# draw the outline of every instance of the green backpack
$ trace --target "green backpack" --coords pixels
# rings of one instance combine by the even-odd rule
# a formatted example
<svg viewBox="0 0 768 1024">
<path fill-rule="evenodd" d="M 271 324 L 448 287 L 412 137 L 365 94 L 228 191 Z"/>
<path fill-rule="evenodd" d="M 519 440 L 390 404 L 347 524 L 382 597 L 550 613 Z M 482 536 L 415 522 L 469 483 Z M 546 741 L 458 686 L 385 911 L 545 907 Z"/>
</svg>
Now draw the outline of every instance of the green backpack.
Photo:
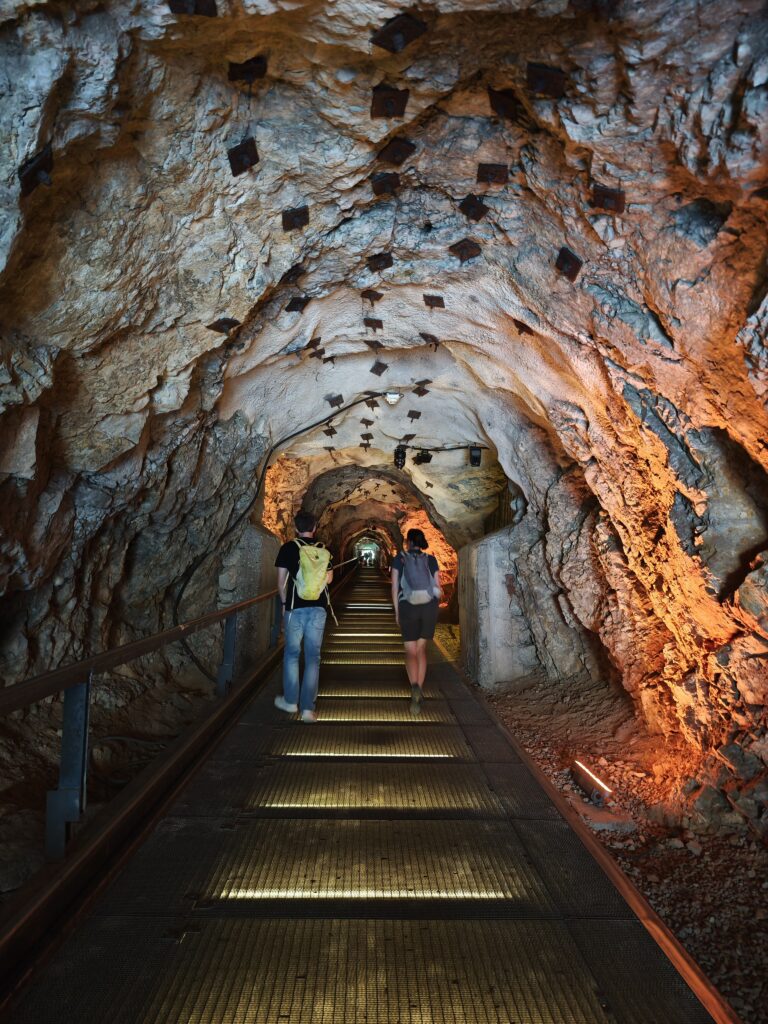
<svg viewBox="0 0 768 1024">
<path fill-rule="evenodd" d="M 331 554 L 321 542 L 313 543 L 294 541 L 299 547 L 299 569 L 295 581 L 294 594 L 305 600 L 317 600 L 326 588 L 326 580 Z"/>
</svg>

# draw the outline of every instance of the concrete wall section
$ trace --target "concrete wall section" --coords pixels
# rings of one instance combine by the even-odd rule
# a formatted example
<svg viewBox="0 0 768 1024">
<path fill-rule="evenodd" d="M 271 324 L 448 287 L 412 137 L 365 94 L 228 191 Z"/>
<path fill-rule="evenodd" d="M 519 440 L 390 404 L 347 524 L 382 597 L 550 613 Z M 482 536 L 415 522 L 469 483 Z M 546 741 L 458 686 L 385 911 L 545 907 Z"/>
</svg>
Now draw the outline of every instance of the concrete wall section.
<svg viewBox="0 0 768 1024">
<path fill-rule="evenodd" d="M 231 549 L 220 574 L 218 605 L 222 607 L 260 594 L 276 587 L 276 570 L 273 565 L 281 542 L 265 529 L 250 523 L 245 529 L 238 543 Z M 261 656 L 269 646 L 273 607 L 273 601 L 266 601 L 239 614 L 236 645 L 235 676 L 236 680 L 254 669 Z"/>
<path fill-rule="evenodd" d="M 505 528 L 463 548 L 459 554 L 459 608 L 464 666 L 469 676 L 487 690 L 503 690 L 533 676 L 550 678 L 555 681 L 586 676 L 594 678 L 598 672 L 585 631 L 565 620 L 560 601 L 562 595 L 551 579 L 544 559 L 541 538 L 532 536 L 529 525 L 523 523 Z"/>
<path fill-rule="evenodd" d="M 508 593 L 506 579 L 511 572 L 510 537 L 513 528 L 506 528 L 465 547 L 459 555 L 459 611 L 465 669 L 472 679 L 486 689 L 503 689 L 504 685 L 529 676 L 540 668 L 533 640 L 522 610 L 516 598 Z"/>
</svg>

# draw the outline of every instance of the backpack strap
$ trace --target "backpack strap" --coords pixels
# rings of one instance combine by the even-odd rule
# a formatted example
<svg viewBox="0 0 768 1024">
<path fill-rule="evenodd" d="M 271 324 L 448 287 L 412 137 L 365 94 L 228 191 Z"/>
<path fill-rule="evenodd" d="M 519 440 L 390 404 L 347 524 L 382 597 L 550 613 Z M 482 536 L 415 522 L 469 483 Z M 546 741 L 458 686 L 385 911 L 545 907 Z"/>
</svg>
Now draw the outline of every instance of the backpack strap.
<svg viewBox="0 0 768 1024">
<path fill-rule="evenodd" d="M 292 577 L 292 583 L 291 604 L 290 611 L 294 610 L 294 605 L 296 593 L 297 585 L 296 587 L 297 577 Z M 299 550 L 300 551 L 303 545 L 299 538 L 294 538 L 292 542 L 295 543 Z"/>
</svg>

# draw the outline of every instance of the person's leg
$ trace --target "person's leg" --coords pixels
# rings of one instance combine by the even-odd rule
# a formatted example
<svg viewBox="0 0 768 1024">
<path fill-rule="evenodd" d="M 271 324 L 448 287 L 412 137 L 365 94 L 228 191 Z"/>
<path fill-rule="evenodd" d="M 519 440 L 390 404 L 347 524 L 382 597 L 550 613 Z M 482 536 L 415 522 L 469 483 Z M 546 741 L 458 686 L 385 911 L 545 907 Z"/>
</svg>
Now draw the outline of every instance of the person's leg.
<svg viewBox="0 0 768 1024">
<path fill-rule="evenodd" d="M 314 712 L 318 689 L 321 648 L 327 614 L 325 609 L 320 607 L 301 609 L 305 613 L 304 640 L 304 670 L 300 698 L 300 712 Z"/>
<path fill-rule="evenodd" d="M 404 645 L 405 649 L 405 658 L 406 666 L 409 682 L 412 686 L 418 684 L 419 661 L 418 650 L 419 640 L 405 641 Z"/>
<path fill-rule="evenodd" d="M 418 665 L 417 684 L 423 689 L 426 674 L 427 664 L 427 640 L 422 638 L 416 641 L 417 647 L 417 659 Z"/>
<path fill-rule="evenodd" d="M 301 609 L 297 609 L 286 613 L 284 628 L 285 636 L 283 667 L 283 702 L 290 707 L 282 710 L 295 710 L 298 704 L 299 684 L 299 661 L 303 629 L 303 625 L 300 614 Z"/>
<path fill-rule="evenodd" d="M 428 641 L 434 637 L 439 611 L 439 604 L 436 600 L 427 605 L 421 606 L 421 613 L 418 646 L 418 672 L 417 681 L 422 690 L 425 681 L 427 666 L 427 651 Z"/>
</svg>

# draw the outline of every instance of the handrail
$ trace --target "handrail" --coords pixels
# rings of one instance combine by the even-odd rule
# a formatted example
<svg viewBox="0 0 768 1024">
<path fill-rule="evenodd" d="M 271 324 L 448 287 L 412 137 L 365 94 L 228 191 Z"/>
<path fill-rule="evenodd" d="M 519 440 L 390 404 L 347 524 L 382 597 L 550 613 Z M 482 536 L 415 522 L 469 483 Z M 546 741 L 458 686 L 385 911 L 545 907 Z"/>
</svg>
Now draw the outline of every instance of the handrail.
<svg viewBox="0 0 768 1024">
<path fill-rule="evenodd" d="M 173 642 L 180 640 L 209 625 L 276 596 L 278 592 L 274 589 L 267 592 L 188 621 L 170 629 L 50 671 L 16 684 L 0 689 L 0 715 L 4 715 L 32 704 L 83 682 L 89 675 L 116 667 Z"/>
<path fill-rule="evenodd" d="M 216 697 L 226 698 L 234 682 L 239 613 L 278 596 L 278 589 L 272 590 L 208 613 L 163 631 L 48 672 L 0 690 L 0 716 L 22 708 L 63 691 L 61 742 L 59 765 L 59 783 L 57 789 L 48 791 L 46 803 L 46 854 L 49 859 L 64 858 L 72 825 L 80 821 L 86 807 L 88 786 L 90 694 L 94 676 L 172 643 L 220 621 L 224 621 L 222 660 L 215 679 Z M 276 599 L 271 617 L 270 646 L 274 649 L 279 644 L 280 619 Z"/>
</svg>

